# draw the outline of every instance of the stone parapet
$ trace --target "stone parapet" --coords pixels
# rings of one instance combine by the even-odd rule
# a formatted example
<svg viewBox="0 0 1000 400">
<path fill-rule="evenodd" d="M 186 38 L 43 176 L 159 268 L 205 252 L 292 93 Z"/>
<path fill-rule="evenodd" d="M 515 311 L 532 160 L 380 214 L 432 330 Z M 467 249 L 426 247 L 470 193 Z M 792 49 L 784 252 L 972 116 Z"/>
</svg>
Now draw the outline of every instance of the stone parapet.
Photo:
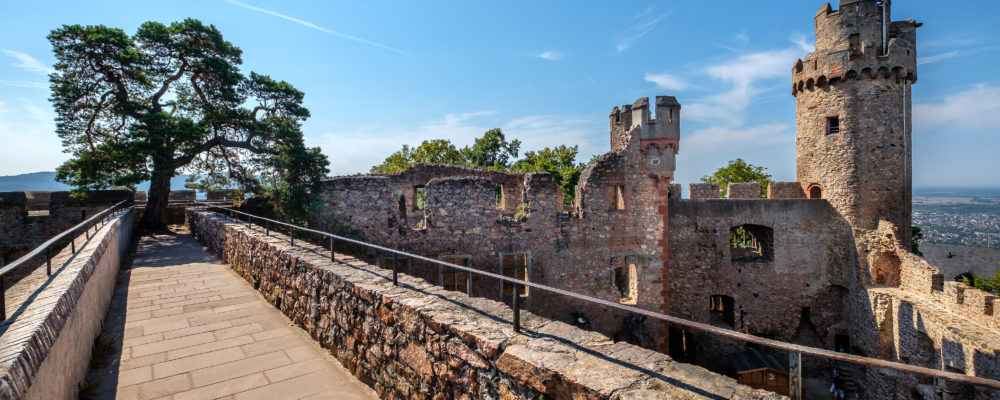
<svg viewBox="0 0 1000 400">
<path fill-rule="evenodd" d="M 746 182 L 742 183 L 729 183 L 727 188 L 728 199 L 760 199 L 760 185 L 756 182 Z"/>
<path fill-rule="evenodd" d="M 689 184 L 689 198 L 693 200 L 698 199 L 704 200 L 719 199 L 719 187 L 717 184 L 699 183 Z"/>
<path fill-rule="evenodd" d="M 83 238 L 78 238 L 78 252 L 73 255 L 68 247 L 53 257 L 53 275 L 47 277 L 45 268 L 39 267 L 6 291 L 8 319 L 0 323 L 0 399 L 62 399 L 75 398 L 88 368 L 92 345 L 98 333 L 114 289 L 118 270 L 131 236 L 133 216 L 131 211 L 113 219 L 84 242 Z"/>
<path fill-rule="evenodd" d="M 769 199 L 803 199 L 807 197 L 802 187 L 802 184 L 798 182 L 769 182 L 768 187 L 767 195 Z"/>
<path fill-rule="evenodd" d="M 507 399 L 556 398 L 602 399 L 607 398 L 707 398 L 778 399 L 779 395 L 738 385 L 734 380 L 691 365 L 674 362 L 666 355 L 634 346 L 522 311 L 522 335 L 511 332 L 511 310 L 502 303 L 447 290 L 401 273 L 398 287 L 391 284 L 392 273 L 349 257 L 339 257 L 334 263 L 320 246 L 290 246 L 285 236 L 260 232 L 216 214 L 195 210 L 187 211 L 193 233 L 211 250 L 223 256 L 235 271 L 258 288 L 264 297 L 339 359 L 354 374 L 370 384 L 384 398 L 503 398 Z"/>
</svg>

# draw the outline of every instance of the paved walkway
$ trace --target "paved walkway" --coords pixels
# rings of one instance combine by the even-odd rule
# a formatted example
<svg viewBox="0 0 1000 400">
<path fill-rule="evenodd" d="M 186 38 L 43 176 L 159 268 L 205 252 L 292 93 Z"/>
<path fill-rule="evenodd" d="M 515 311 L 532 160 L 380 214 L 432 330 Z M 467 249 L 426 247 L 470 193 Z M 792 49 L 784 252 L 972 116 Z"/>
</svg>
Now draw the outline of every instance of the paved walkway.
<svg viewBox="0 0 1000 400">
<path fill-rule="evenodd" d="M 124 311 L 124 318 L 117 318 L 123 338 L 117 373 L 116 397 L 122 399 L 310 399 L 375 399 L 373 391 L 356 380 L 342 366 L 265 300 L 241 278 L 205 251 L 189 234 L 143 238 L 140 243 L 132 269 L 123 276 L 128 278 L 118 292 L 106 323 L 115 319 L 113 313 Z M 102 392 L 98 397 L 112 397 Z"/>
</svg>

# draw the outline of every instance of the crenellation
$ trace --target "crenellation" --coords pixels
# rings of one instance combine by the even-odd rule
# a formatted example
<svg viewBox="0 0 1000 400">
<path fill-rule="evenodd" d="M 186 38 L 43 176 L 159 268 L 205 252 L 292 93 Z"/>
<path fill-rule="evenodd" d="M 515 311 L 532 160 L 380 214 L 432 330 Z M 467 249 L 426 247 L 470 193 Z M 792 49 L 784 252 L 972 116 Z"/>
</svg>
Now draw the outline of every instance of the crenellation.
<svg viewBox="0 0 1000 400">
<path fill-rule="evenodd" d="M 730 199 L 760 199 L 760 184 L 757 182 L 745 182 L 741 183 L 729 183 L 727 186 L 727 197 Z"/>
<path fill-rule="evenodd" d="M 718 184 L 700 183 L 691 183 L 689 186 L 689 195 L 690 199 L 707 200 L 716 199 L 720 199 L 720 190 Z"/>
</svg>

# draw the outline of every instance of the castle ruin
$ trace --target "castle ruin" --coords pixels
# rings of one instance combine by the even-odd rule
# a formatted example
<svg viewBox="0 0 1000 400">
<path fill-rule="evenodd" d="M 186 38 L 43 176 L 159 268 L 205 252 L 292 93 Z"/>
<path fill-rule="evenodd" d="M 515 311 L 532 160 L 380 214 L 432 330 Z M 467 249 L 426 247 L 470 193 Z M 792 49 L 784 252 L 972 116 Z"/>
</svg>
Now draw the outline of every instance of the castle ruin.
<svg viewBox="0 0 1000 400">
<path fill-rule="evenodd" d="M 827 3 L 815 15 L 816 49 L 792 66 L 792 94 L 796 99 L 797 182 L 771 182 L 764 200 L 756 183 L 729 185 L 727 199 L 720 199 L 718 186 L 691 183 L 688 199 L 681 198 L 681 185 L 672 184 L 679 148 L 681 104 L 670 95 L 613 108 L 610 117 L 610 151 L 598 157 L 582 172 L 573 205 L 564 205 L 559 188 L 548 173 L 505 173 L 442 165 L 417 165 L 399 174 L 347 176 L 326 180 L 326 209 L 314 222 L 322 229 L 352 234 L 373 242 L 543 284 L 764 337 L 996 379 L 1000 376 L 1000 305 L 994 296 L 954 282 L 945 282 L 936 268 L 910 252 L 912 172 L 911 87 L 916 81 L 916 30 L 921 24 L 912 20 L 890 21 L 890 0 L 842 0 L 836 11 Z M 745 346 L 541 292 L 528 292 L 519 299 L 527 309 L 669 354 L 673 358 L 726 373 L 727 357 Z M 862 398 L 1000 398 L 996 391 L 845 365 L 838 367 L 852 374 Z M 510 302 L 511 287 L 481 277 L 416 263 L 404 266 L 409 273 L 446 288 Z M 825 361 L 806 362 L 806 376 L 826 377 L 832 367 Z"/>
</svg>

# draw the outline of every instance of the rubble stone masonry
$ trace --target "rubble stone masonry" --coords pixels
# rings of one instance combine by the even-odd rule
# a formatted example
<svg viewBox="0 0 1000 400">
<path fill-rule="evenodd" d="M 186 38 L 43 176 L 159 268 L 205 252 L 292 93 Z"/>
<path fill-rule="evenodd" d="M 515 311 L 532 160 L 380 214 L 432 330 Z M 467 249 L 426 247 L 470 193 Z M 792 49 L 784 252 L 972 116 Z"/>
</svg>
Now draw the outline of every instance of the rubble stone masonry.
<svg viewBox="0 0 1000 400">
<path fill-rule="evenodd" d="M 382 398 L 433 399 L 550 399 L 641 399 L 700 398 L 779 399 L 780 395 L 739 385 L 734 380 L 691 365 L 674 362 L 662 354 L 634 346 L 522 311 L 523 335 L 511 332 L 511 310 L 501 303 L 446 290 L 405 274 L 399 275 L 399 286 L 392 286 L 390 272 L 345 255 L 332 262 L 324 249 L 297 241 L 298 246 L 289 245 L 287 237 L 272 232 L 268 237 L 260 230 L 213 213 L 191 210 L 188 218 L 193 232 L 211 250 L 217 253 L 267 299 L 341 361 L 346 368 L 374 388 Z"/>
</svg>

